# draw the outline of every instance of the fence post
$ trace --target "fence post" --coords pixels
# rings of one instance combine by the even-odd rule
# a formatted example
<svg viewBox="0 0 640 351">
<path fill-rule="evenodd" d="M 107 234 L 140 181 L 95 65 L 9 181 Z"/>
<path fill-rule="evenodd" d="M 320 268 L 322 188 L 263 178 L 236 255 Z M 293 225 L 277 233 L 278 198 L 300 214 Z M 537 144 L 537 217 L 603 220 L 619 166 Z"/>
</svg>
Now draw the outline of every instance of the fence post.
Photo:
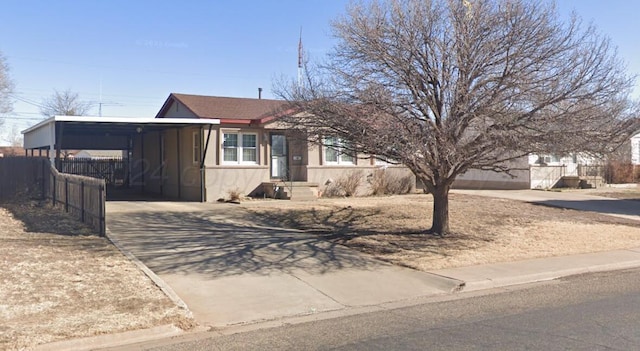
<svg viewBox="0 0 640 351">
<path fill-rule="evenodd" d="M 106 223 L 105 202 L 105 197 L 104 180 L 99 186 L 99 214 L 100 234 L 101 236 L 105 236 L 106 232 Z"/>
<path fill-rule="evenodd" d="M 68 179 L 69 178 L 65 177 L 65 185 L 64 189 L 65 195 L 65 212 L 69 213 L 69 192 Z"/>
<path fill-rule="evenodd" d="M 43 201 L 46 200 L 46 162 L 45 160 L 41 160 L 42 173 L 42 177 L 41 182 L 42 182 L 41 187 L 41 198 Z"/>
<path fill-rule="evenodd" d="M 85 222 L 85 199 L 84 201 L 85 193 L 84 191 L 85 187 L 84 181 L 81 181 L 80 185 L 81 185 L 80 189 L 81 205 L 80 203 L 81 211 L 81 220 L 84 224 Z"/>
<path fill-rule="evenodd" d="M 56 176 L 54 172 L 51 172 L 51 177 L 53 178 L 52 185 L 53 192 L 52 193 L 52 202 L 54 207 L 56 206 L 57 202 L 57 181 Z"/>
</svg>

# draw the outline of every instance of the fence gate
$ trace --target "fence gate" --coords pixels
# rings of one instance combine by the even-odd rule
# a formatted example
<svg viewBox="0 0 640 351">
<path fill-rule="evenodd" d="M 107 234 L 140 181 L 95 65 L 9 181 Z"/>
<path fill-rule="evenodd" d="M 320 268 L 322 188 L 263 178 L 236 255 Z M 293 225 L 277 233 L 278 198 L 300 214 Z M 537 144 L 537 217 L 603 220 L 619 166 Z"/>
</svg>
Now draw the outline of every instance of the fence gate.
<svg viewBox="0 0 640 351">
<path fill-rule="evenodd" d="M 69 159 L 61 160 L 61 166 L 60 171 L 61 173 L 78 175 L 105 180 L 106 184 L 110 186 L 120 186 L 126 184 L 128 177 L 128 165 L 127 161 L 120 158 L 115 158 L 111 159 Z"/>
</svg>

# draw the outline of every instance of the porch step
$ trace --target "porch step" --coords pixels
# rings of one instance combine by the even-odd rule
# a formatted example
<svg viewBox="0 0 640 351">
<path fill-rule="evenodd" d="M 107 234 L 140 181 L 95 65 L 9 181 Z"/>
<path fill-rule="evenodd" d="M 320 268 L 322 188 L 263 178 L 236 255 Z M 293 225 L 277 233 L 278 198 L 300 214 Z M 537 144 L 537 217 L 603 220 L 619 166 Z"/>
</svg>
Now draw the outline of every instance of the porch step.
<svg viewBox="0 0 640 351">
<path fill-rule="evenodd" d="M 584 177 L 580 177 L 580 180 L 579 187 L 584 189 L 593 188 L 599 188 L 603 187 L 607 184 L 606 183 L 603 177 L 599 176 L 586 176 Z"/>
<path fill-rule="evenodd" d="M 300 182 L 273 182 L 271 183 L 263 183 L 263 187 L 273 189 L 273 197 L 281 199 L 285 199 L 299 201 L 313 201 L 318 199 L 318 183 Z"/>
</svg>

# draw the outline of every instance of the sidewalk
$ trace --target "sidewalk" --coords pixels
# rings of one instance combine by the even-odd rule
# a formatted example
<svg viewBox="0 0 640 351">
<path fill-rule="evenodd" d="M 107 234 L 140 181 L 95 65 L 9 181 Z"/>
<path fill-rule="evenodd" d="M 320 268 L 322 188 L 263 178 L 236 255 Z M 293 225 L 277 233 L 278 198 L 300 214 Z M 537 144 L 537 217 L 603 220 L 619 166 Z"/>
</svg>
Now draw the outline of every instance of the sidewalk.
<svg viewBox="0 0 640 351">
<path fill-rule="evenodd" d="M 244 306 L 235 310 L 228 308 L 218 311 L 237 323 L 225 327 L 221 325 L 215 331 L 220 334 L 239 332 L 245 327 L 254 328 L 269 327 L 310 320 L 304 316 L 320 319 L 387 309 L 399 304 L 403 306 L 422 303 L 426 298 L 460 292 L 468 292 L 545 281 L 578 274 L 640 267 L 640 248 L 633 249 L 555 257 L 438 270 L 405 276 L 401 268 L 365 274 L 347 269 L 305 281 L 318 292 L 317 296 L 300 296 L 301 291 L 295 289 L 287 292 L 293 301 L 260 299 L 250 296 L 238 289 L 239 296 L 230 292 L 217 308 L 227 303 L 240 307 L 232 300 L 237 299 L 244 301 Z M 42 345 L 35 349 L 40 351 L 67 350 L 90 350 L 94 349 L 124 347 L 131 344 L 181 336 L 174 328 L 168 326 L 145 330 L 72 340 Z M 333 308 L 320 310 L 310 309 L 302 313 L 293 313 L 287 306 L 298 301 L 303 301 L 312 306 L 322 294 L 333 301 Z M 265 277 L 273 288 L 282 291 L 291 287 L 283 277 Z M 253 308 L 262 304 L 269 304 L 270 312 L 253 310 Z M 244 288 L 251 290 L 250 285 L 260 282 L 245 278 Z M 220 281 L 216 284 L 220 287 L 229 282 Z M 268 294 L 272 292 L 267 289 L 260 292 Z"/>
</svg>

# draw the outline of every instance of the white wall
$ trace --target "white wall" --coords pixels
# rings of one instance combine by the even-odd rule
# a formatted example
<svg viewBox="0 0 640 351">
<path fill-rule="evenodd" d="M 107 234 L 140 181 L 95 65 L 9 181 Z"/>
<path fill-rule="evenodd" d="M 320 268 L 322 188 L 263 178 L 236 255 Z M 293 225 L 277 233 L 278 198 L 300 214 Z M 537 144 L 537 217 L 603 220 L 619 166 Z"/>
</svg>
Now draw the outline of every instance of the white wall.
<svg viewBox="0 0 640 351">
<path fill-rule="evenodd" d="M 640 133 L 638 133 L 631 138 L 631 158 L 632 156 L 631 162 L 635 165 L 640 165 Z"/>
</svg>

